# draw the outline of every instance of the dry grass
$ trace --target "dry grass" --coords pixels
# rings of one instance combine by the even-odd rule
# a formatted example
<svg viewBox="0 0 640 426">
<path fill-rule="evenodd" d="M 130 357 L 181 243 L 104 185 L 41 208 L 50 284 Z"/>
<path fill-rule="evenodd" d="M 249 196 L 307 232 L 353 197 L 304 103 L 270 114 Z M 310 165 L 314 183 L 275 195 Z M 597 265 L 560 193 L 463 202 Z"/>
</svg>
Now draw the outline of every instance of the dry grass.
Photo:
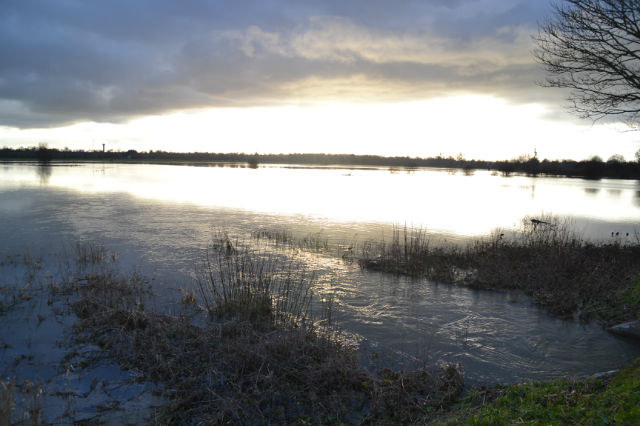
<svg viewBox="0 0 640 426">
<path fill-rule="evenodd" d="M 184 317 L 173 317 L 137 312 L 112 311 L 95 318 L 83 320 L 78 339 L 100 343 L 104 355 L 118 360 L 124 367 L 140 371 L 145 379 L 160 382 L 163 396 L 169 401 L 156 418 L 159 424 L 403 424 L 424 417 L 427 408 L 444 406 L 458 397 L 463 385 L 459 368 L 449 367 L 435 377 L 425 371 L 409 373 L 384 371 L 378 377 L 367 372 L 359 366 L 352 352 L 337 341 L 324 338 L 308 329 L 257 330 L 252 323 L 235 321 L 215 322 L 203 327 L 195 326 Z"/>
<path fill-rule="evenodd" d="M 640 304 L 629 303 L 629 295 L 640 272 L 640 246 L 637 242 L 623 244 L 617 240 L 610 243 L 595 244 L 588 242 L 569 230 L 569 224 L 557 218 L 545 217 L 539 223 L 526 216 L 519 231 L 508 235 L 498 230 L 488 238 L 477 240 L 465 248 L 453 247 L 430 247 L 423 231 L 406 230 L 402 233 L 396 231 L 391 243 L 370 244 L 361 260 L 361 265 L 367 268 L 424 277 L 445 282 L 483 288 L 514 289 L 522 290 L 551 313 L 562 316 L 578 315 L 583 320 L 597 319 L 609 324 L 638 318 L 640 314 Z"/>
</svg>

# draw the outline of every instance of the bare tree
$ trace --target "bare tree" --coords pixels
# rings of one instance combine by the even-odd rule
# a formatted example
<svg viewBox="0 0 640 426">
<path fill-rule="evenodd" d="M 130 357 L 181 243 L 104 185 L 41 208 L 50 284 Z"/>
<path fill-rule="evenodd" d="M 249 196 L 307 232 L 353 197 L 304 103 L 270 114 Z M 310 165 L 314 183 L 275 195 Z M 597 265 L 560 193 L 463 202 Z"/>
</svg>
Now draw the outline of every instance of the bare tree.
<svg viewBox="0 0 640 426">
<path fill-rule="evenodd" d="M 625 163 L 626 161 L 625 157 L 623 155 L 619 154 L 614 154 L 607 159 L 607 163 Z"/>
<path fill-rule="evenodd" d="M 549 74 L 546 85 L 552 87 L 567 88 L 571 90 L 570 99 L 574 110 L 579 116 L 596 120 L 610 116 L 615 116 L 635 126 L 640 120 L 640 0 L 564 0 L 563 4 L 555 5 L 555 16 L 540 27 L 539 34 L 535 38 L 537 46 L 533 53 Z"/>
</svg>

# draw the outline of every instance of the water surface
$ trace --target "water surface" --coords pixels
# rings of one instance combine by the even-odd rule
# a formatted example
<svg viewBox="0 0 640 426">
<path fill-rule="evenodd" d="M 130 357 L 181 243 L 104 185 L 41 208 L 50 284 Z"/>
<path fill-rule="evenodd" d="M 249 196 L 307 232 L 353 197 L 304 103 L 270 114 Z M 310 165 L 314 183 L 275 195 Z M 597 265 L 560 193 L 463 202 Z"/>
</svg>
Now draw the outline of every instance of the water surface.
<svg viewBox="0 0 640 426">
<path fill-rule="evenodd" d="M 43 166 L 6 164 L 2 167 L 0 188 L 22 187 L 26 186 L 65 189 L 85 194 L 125 193 L 142 200 L 153 200 L 175 204 L 184 203 L 201 207 L 274 215 L 289 223 L 305 221 L 307 226 L 351 229 L 375 234 L 391 224 L 405 224 L 452 237 L 485 235 L 494 229 L 518 227 L 523 216 L 549 214 L 573 218 L 575 228 L 590 238 L 602 239 L 610 236 L 611 232 L 633 232 L 640 225 L 640 183 L 630 180 L 589 180 L 572 178 L 511 176 L 505 177 L 489 171 L 477 171 L 472 174 L 453 171 L 428 169 L 402 170 L 378 168 L 322 168 L 273 166 L 256 168 L 206 167 L 159 165 L 98 164 Z"/>
<path fill-rule="evenodd" d="M 394 171 L 383 169 L 296 168 L 272 167 L 255 169 L 243 168 L 101 164 L 39 166 L 26 164 L 0 164 L 0 240 L 5 253 L 28 251 L 46 253 L 72 247 L 76 241 L 96 241 L 119 253 L 123 268 L 135 269 L 155 279 L 156 287 L 170 289 L 192 286 L 192 276 L 214 229 L 223 227 L 234 235 L 247 238 L 252 230 L 288 228 L 299 235 L 317 231 L 334 242 L 388 236 L 394 223 L 425 227 L 439 237 L 457 240 L 484 235 L 497 227 L 518 227 L 522 216 L 549 213 L 571 216 L 575 227 L 593 239 L 608 240 L 614 230 L 632 238 L 640 216 L 638 183 L 631 181 L 504 177 L 481 171 L 472 176 L 436 170 Z M 375 365 L 437 364 L 443 362 L 460 362 L 471 383 L 490 383 L 594 373 L 619 367 L 640 354 L 639 344 L 610 335 L 598 327 L 550 317 L 519 294 L 476 290 L 366 271 L 329 254 L 300 253 L 299 261 L 318 272 L 318 294 L 336 294 L 336 312 L 344 332 L 362 347 Z"/>
</svg>

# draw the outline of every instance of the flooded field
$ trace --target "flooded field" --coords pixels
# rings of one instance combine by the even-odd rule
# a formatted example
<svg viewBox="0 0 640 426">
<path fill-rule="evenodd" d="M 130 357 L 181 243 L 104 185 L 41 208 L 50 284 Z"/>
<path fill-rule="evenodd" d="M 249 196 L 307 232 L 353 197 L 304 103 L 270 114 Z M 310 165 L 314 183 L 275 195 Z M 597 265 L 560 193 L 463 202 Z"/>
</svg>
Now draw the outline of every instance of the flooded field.
<svg viewBox="0 0 640 426">
<path fill-rule="evenodd" d="M 570 217 L 575 230 L 596 241 L 635 239 L 640 215 L 640 189 L 636 181 L 588 181 L 579 179 L 504 177 L 481 171 L 473 175 L 431 170 L 341 169 L 273 167 L 253 169 L 245 168 L 99 164 L 59 165 L 4 164 L 0 166 L 0 233 L 3 255 L 29 252 L 35 256 L 72 251 L 77 242 L 96 242 L 118 254 L 119 268 L 149 277 L 160 294 L 194 286 L 193 276 L 202 262 L 202 255 L 216 230 L 223 229 L 238 241 L 249 243 L 257 230 L 287 230 L 298 239 L 311 236 L 327 243 L 326 250 L 293 250 L 286 253 L 318 276 L 315 290 L 320 296 L 334 295 L 335 314 L 344 335 L 361 348 L 365 363 L 394 366 L 437 365 L 444 362 L 460 363 L 469 383 L 492 383 L 588 374 L 620 367 L 640 354 L 639 344 L 607 334 L 601 327 L 551 317 L 519 293 L 475 290 L 363 270 L 356 263 L 342 260 L 343 251 L 364 241 L 389 238 L 395 225 L 425 228 L 434 240 L 464 244 L 469 238 L 485 236 L 497 227 L 507 230 L 517 227 L 525 215 L 551 214 Z"/>
</svg>

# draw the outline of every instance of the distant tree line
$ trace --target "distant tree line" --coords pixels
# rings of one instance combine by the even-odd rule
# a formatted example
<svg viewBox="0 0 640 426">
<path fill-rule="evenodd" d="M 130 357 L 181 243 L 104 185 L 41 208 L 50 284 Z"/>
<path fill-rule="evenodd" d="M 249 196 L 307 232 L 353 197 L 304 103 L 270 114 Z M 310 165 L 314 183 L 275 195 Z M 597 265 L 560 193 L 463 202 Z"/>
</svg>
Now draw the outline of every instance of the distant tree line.
<svg viewBox="0 0 640 426">
<path fill-rule="evenodd" d="M 564 160 L 540 160 L 536 157 L 522 156 L 512 160 L 498 161 L 468 160 L 459 155 L 455 158 L 442 156 L 426 158 L 417 158 L 404 156 L 388 157 L 373 155 L 335 154 L 316 154 L 302 153 L 280 154 L 215 153 L 193 152 L 189 153 L 158 151 L 139 152 L 135 150 L 121 151 L 91 151 L 48 148 L 40 144 L 40 147 L 18 148 L 0 148 L 0 160 L 51 162 L 49 161 L 85 161 L 191 163 L 224 163 L 255 167 L 259 164 L 277 164 L 335 166 L 351 166 L 405 168 L 430 167 L 435 168 L 462 169 L 469 173 L 475 170 L 495 170 L 507 175 L 516 173 L 530 175 L 554 175 L 593 178 L 611 178 L 640 179 L 640 154 L 636 155 L 638 161 L 628 162 L 620 155 L 615 155 L 605 161 L 596 156 L 584 161 Z"/>
</svg>

